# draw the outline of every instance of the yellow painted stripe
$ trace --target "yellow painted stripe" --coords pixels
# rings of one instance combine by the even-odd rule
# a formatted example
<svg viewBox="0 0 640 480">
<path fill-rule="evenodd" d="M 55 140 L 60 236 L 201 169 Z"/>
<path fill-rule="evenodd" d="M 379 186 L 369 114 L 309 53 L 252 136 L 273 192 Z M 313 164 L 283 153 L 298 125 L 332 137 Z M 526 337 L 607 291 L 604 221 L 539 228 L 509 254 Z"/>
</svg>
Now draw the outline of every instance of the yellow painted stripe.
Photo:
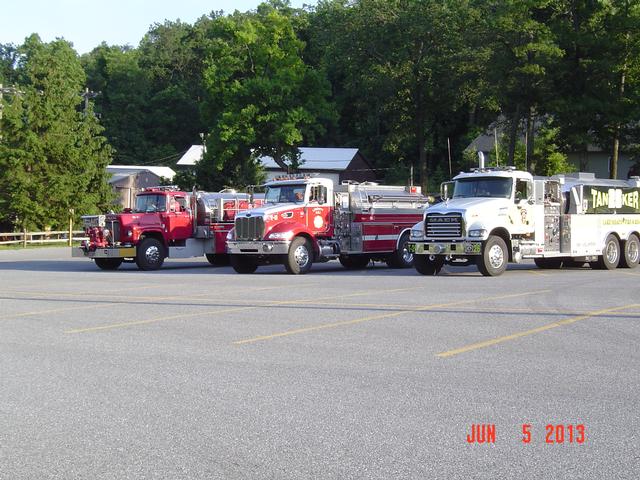
<svg viewBox="0 0 640 480">
<path fill-rule="evenodd" d="M 69 334 L 83 333 L 141 325 L 149 324 L 169 320 L 177 320 L 207 315 L 215 315 L 240 311 L 245 311 L 259 308 L 301 304 L 316 303 L 325 300 L 334 300 L 340 298 L 346 298 L 358 296 L 373 295 L 379 294 L 382 291 L 367 291 L 350 294 L 320 298 L 297 300 L 287 300 L 253 305 L 245 307 L 235 307 L 231 309 L 221 310 L 220 309 L 201 312 L 197 312 L 190 314 L 183 314 L 160 317 L 144 320 L 103 325 L 101 326 L 73 329 L 64 332 Z M 412 287 L 404 289 L 382 290 L 385 292 L 394 292 L 407 290 L 411 290 L 423 287 Z"/>
<path fill-rule="evenodd" d="M 290 330 L 273 334 L 254 337 L 233 342 L 234 345 L 242 345 L 262 341 L 314 331 L 362 323 L 370 321 L 395 317 L 405 314 L 410 313 L 425 311 L 433 309 L 448 307 L 482 301 L 486 301 L 519 297 L 549 292 L 551 290 L 542 290 L 536 291 L 473 299 L 447 303 L 430 305 L 410 310 L 404 309 L 400 311 L 372 316 L 341 322 L 336 322 L 309 327 Z"/>
<path fill-rule="evenodd" d="M 471 344 L 460 348 L 447 351 L 436 354 L 437 357 L 444 358 L 502 343 L 553 329 L 587 319 L 627 309 L 638 308 L 640 304 L 632 304 L 623 306 L 593 311 L 586 314 L 560 321 L 548 324 L 532 329 L 515 333 L 510 335 L 503 336 L 488 340 Z"/>
</svg>

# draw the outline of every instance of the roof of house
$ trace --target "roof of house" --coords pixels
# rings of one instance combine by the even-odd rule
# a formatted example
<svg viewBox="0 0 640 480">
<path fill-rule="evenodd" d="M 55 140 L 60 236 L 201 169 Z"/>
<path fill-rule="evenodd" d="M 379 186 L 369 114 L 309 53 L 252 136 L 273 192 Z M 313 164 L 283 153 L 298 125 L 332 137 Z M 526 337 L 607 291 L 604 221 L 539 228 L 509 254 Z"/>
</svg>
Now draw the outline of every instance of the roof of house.
<svg viewBox="0 0 640 480">
<path fill-rule="evenodd" d="M 176 173 L 174 170 L 169 167 L 159 166 L 146 166 L 124 165 L 108 165 L 106 171 L 114 176 L 126 176 L 144 171 L 148 171 L 160 177 L 172 180 Z"/>
<path fill-rule="evenodd" d="M 300 147 L 300 170 L 327 170 L 342 171 L 346 169 L 358 152 L 358 148 L 330 148 L 308 147 Z M 202 153 L 203 147 L 200 145 L 193 145 L 177 163 L 177 165 L 193 165 L 202 158 Z M 266 169 L 272 169 L 281 170 L 273 158 L 269 156 L 264 156 L 259 159 Z"/>
</svg>

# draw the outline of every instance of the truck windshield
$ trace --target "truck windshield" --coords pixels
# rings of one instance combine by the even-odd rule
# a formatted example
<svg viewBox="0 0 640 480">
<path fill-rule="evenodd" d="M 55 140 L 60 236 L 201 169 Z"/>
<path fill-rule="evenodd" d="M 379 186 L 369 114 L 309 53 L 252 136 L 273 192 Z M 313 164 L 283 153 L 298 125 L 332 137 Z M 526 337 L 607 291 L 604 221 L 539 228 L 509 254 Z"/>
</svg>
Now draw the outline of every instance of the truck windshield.
<svg viewBox="0 0 640 480">
<path fill-rule="evenodd" d="M 265 197 L 265 203 L 270 203 L 274 204 L 281 203 L 303 203 L 306 187 L 305 183 L 300 185 L 287 185 L 271 186 L 266 188 Z"/>
<path fill-rule="evenodd" d="M 488 177 L 482 178 L 465 178 L 456 180 L 454 189 L 453 198 L 482 197 L 505 198 L 511 198 L 512 182 L 512 178 Z"/>
<path fill-rule="evenodd" d="M 164 211 L 166 210 L 166 196 L 164 195 L 148 194 L 150 195 L 138 195 L 136 198 L 136 206 L 133 212 L 140 213 L 150 213 Z"/>
</svg>

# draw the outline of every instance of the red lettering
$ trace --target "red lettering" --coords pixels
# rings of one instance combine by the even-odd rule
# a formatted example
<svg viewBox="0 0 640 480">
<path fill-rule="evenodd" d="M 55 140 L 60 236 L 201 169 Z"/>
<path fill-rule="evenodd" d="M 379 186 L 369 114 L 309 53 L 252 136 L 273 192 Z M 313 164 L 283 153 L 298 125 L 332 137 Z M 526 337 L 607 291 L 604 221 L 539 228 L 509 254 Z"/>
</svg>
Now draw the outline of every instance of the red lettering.
<svg viewBox="0 0 640 480">
<path fill-rule="evenodd" d="M 530 443 L 531 439 L 531 424 L 522 424 L 522 433 L 523 437 L 522 438 L 522 442 L 526 444 Z"/>
</svg>

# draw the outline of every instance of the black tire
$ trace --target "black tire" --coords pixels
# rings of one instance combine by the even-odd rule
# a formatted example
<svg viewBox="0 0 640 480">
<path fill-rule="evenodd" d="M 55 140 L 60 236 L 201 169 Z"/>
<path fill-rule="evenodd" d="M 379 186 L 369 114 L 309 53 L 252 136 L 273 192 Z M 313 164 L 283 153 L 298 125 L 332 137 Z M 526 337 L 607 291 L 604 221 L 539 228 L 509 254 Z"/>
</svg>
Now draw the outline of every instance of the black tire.
<svg viewBox="0 0 640 480">
<path fill-rule="evenodd" d="M 136 263 L 139 269 L 147 271 L 156 270 L 162 267 L 165 257 L 166 257 L 164 245 L 158 240 L 154 238 L 144 238 L 137 248 Z"/>
<path fill-rule="evenodd" d="M 623 255 L 620 260 L 620 266 L 626 268 L 636 268 L 640 262 L 640 241 L 637 235 L 633 234 L 630 234 L 628 239 L 624 243 Z"/>
<path fill-rule="evenodd" d="M 313 250 L 309 241 L 303 237 L 295 237 L 291 243 L 289 248 L 289 252 L 285 259 L 284 265 L 288 273 L 293 274 L 306 274 L 311 268 L 313 261 Z"/>
<path fill-rule="evenodd" d="M 228 266 L 230 263 L 230 259 L 228 254 L 206 254 L 206 258 L 208 262 L 212 265 L 217 266 Z"/>
<path fill-rule="evenodd" d="M 123 261 L 123 258 L 94 258 L 96 266 L 102 270 L 115 270 L 119 268 Z"/>
<path fill-rule="evenodd" d="M 237 273 L 242 274 L 249 274 L 255 272 L 258 266 L 256 260 L 250 256 L 241 254 L 235 254 L 229 255 L 230 259 L 230 263 L 233 268 Z"/>
<path fill-rule="evenodd" d="M 370 257 L 366 255 L 342 255 L 339 257 L 339 261 L 343 267 L 349 270 L 361 270 L 367 267 L 370 261 Z"/>
<path fill-rule="evenodd" d="M 407 244 L 409 240 L 409 233 L 407 232 L 403 234 L 398 243 L 398 249 L 387 257 L 386 261 L 387 265 L 391 268 L 407 268 L 411 267 L 413 263 L 413 259 L 414 255 L 408 251 Z"/>
<path fill-rule="evenodd" d="M 477 265 L 479 270 L 483 276 L 500 276 L 506 269 L 508 261 L 508 253 L 505 241 L 500 237 L 491 234 L 483 247 L 481 255 L 477 258 Z"/>
<path fill-rule="evenodd" d="M 438 274 L 441 270 L 444 264 L 444 258 L 436 256 L 434 260 L 429 259 L 429 255 L 414 255 L 413 260 L 413 266 L 420 274 L 433 276 Z"/>
<path fill-rule="evenodd" d="M 597 261 L 591 263 L 592 268 L 601 269 L 612 270 L 616 268 L 620 262 L 621 255 L 620 244 L 616 236 L 612 234 L 609 234 L 605 241 L 605 243 L 602 254 L 599 256 Z"/>
<path fill-rule="evenodd" d="M 563 257 L 554 257 L 552 258 L 534 258 L 534 262 L 538 268 L 545 269 L 558 269 L 562 267 L 563 263 Z"/>
</svg>

